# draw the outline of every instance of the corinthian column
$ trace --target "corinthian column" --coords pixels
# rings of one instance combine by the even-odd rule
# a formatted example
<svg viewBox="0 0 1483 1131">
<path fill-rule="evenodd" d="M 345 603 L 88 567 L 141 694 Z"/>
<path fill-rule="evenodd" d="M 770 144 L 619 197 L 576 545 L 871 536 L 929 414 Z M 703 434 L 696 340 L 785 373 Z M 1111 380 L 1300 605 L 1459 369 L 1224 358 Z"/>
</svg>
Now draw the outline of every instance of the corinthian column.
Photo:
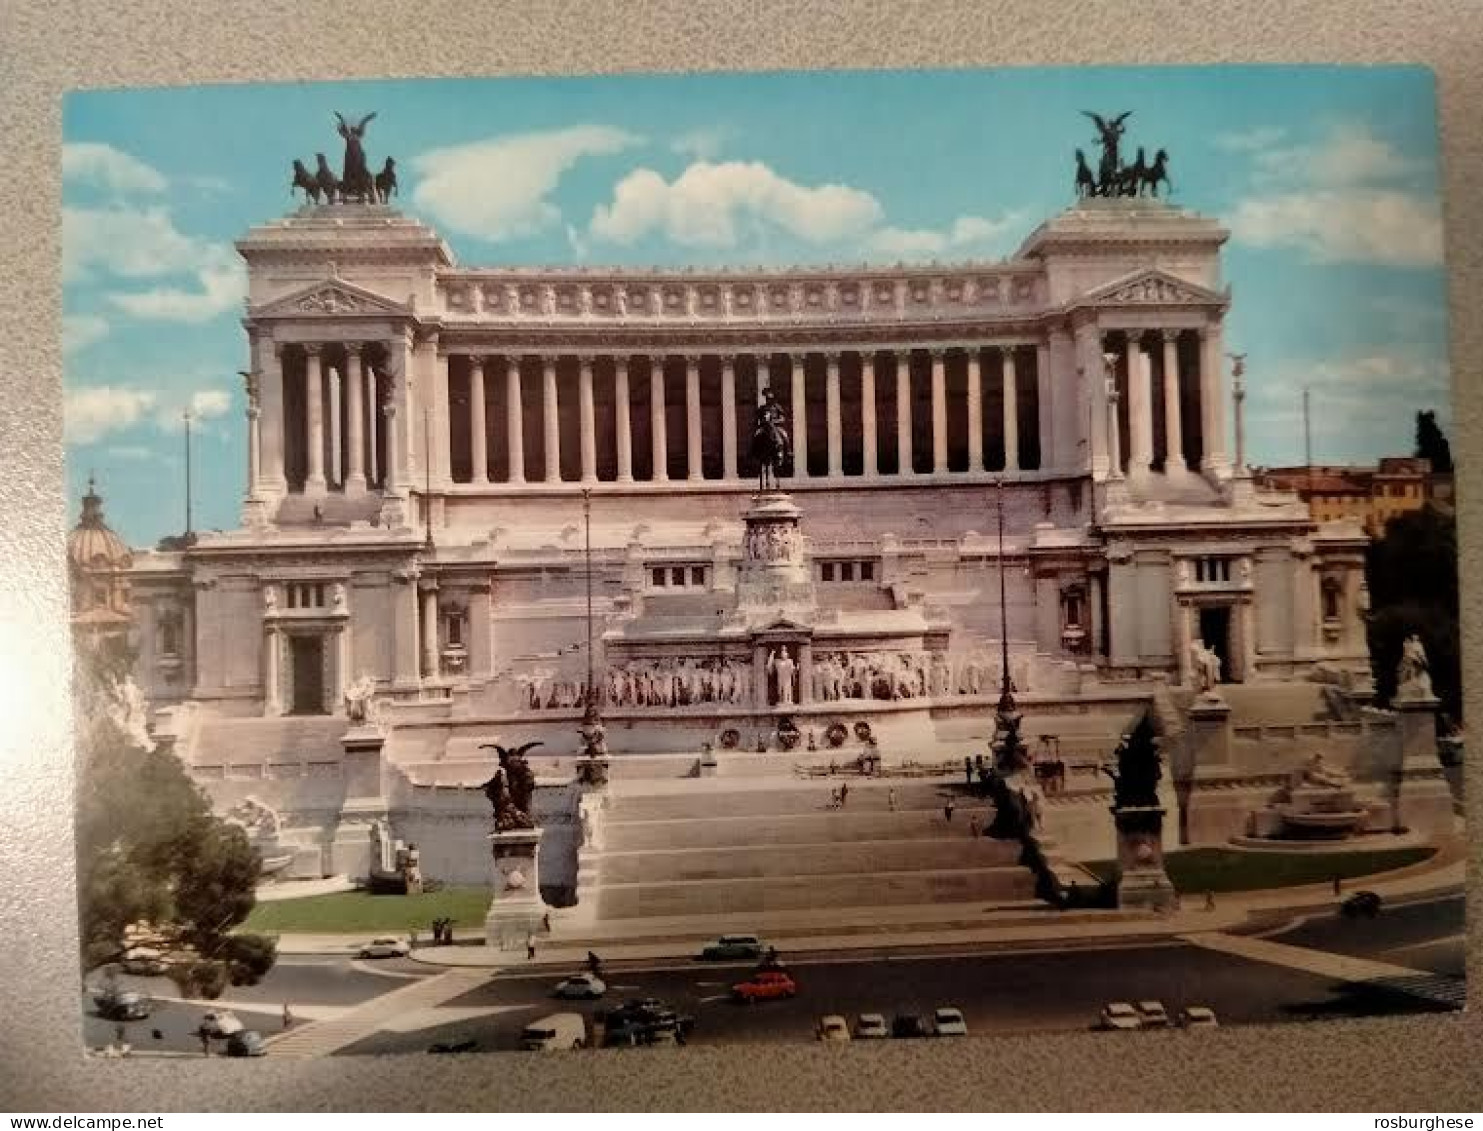
<svg viewBox="0 0 1483 1131">
<path fill-rule="evenodd" d="M 615 428 L 617 455 L 617 481 L 621 483 L 633 482 L 632 463 L 632 447 L 628 358 L 625 354 L 614 358 L 614 396 Z"/>
<path fill-rule="evenodd" d="M 305 488 L 306 493 L 323 493 L 326 485 L 324 464 L 323 383 L 320 347 L 316 345 L 305 345 L 306 361 L 306 388 L 308 467 Z"/>
<path fill-rule="evenodd" d="M 838 352 L 829 352 L 826 356 L 826 405 L 828 460 L 828 475 L 832 478 L 842 477 L 842 424 L 839 356 Z"/>
<path fill-rule="evenodd" d="M 726 354 L 721 356 L 722 441 L 723 477 L 729 480 L 737 478 L 737 433 L 734 355 Z"/>
<path fill-rule="evenodd" d="M 506 416 L 507 482 L 513 484 L 523 484 L 525 480 L 525 462 L 523 438 L 524 413 L 523 404 L 520 359 L 506 356 L 503 360 L 506 370 Z"/>
<path fill-rule="evenodd" d="M 342 448 L 340 423 L 341 411 L 341 376 L 337 369 L 332 367 L 328 371 L 327 376 L 329 407 L 329 454 L 327 479 L 330 486 L 342 486 Z"/>
<path fill-rule="evenodd" d="M 865 477 L 874 477 L 878 471 L 878 447 L 876 401 L 877 354 L 873 349 L 861 355 L 861 377 L 863 472 Z"/>
<path fill-rule="evenodd" d="M 664 357 L 650 357 L 650 393 L 652 460 L 652 481 L 663 482 L 668 480 L 668 446 L 666 428 Z"/>
<path fill-rule="evenodd" d="M 361 347 L 360 343 L 347 343 L 347 372 L 345 390 L 347 402 L 348 432 L 348 467 L 345 485 L 348 494 L 360 494 L 366 490 L 366 481 L 364 457 L 365 439 L 364 431 L 365 411 L 363 398 L 364 382 Z"/>
<path fill-rule="evenodd" d="M 1178 352 L 1178 331 L 1165 330 L 1163 334 L 1164 396 L 1166 443 L 1165 474 L 1186 470 L 1183 448 Z"/>
<path fill-rule="evenodd" d="M 976 473 L 984 470 L 983 449 L 981 349 L 977 346 L 970 346 L 967 350 L 967 391 L 969 470 Z"/>
<path fill-rule="evenodd" d="M 596 442 L 592 358 L 584 355 L 579 360 L 580 446 L 581 476 L 583 483 L 596 483 Z"/>
<path fill-rule="evenodd" d="M 365 403 L 368 420 L 367 433 L 368 461 L 366 467 L 368 485 L 384 483 L 384 472 L 381 460 L 379 432 L 380 432 L 381 408 L 377 375 L 373 367 L 366 365 L 364 374 L 365 382 Z"/>
<path fill-rule="evenodd" d="M 1152 459 L 1151 395 L 1150 359 L 1144 347 L 1144 335 L 1140 332 L 1132 332 L 1129 336 L 1130 385 L 1129 390 L 1129 419 L 1130 441 L 1129 473 L 1134 476 L 1148 474 Z"/>
<path fill-rule="evenodd" d="M 436 589 L 428 588 L 422 591 L 422 615 L 423 675 L 424 679 L 436 679 L 440 673 L 438 641 L 438 605 Z"/>
<path fill-rule="evenodd" d="M 794 478 L 801 479 L 808 475 L 807 413 L 806 406 L 806 366 L 790 353 L 786 355 L 791 378 Z"/>
<path fill-rule="evenodd" d="M 556 483 L 561 481 L 560 438 L 556 368 L 558 359 L 556 355 L 544 355 L 543 360 L 543 405 L 545 482 Z"/>
<path fill-rule="evenodd" d="M 1230 465 L 1226 447 L 1226 421 L 1222 374 L 1223 360 L 1222 328 L 1218 323 L 1210 323 L 1200 329 L 1200 385 L 1202 434 L 1201 441 L 1203 470 L 1219 479 L 1230 475 Z"/>
<path fill-rule="evenodd" d="M 470 406 L 471 482 L 480 485 L 488 483 L 488 447 L 485 388 L 485 359 L 481 354 L 471 357 L 470 378 Z"/>
<path fill-rule="evenodd" d="M 1001 352 L 1003 395 L 1003 427 L 1005 462 L 1005 471 L 1020 471 L 1017 394 L 1018 390 L 1016 355 L 1014 346 L 1007 346 Z"/>
<path fill-rule="evenodd" d="M 701 446 L 702 424 L 699 376 L 699 355 L 686 355 L 686 390 L 687 458 L 688 480 L 699 481 L 703 479 L 703 468 Z"/>
<path fill-rule="evenodd" d="M 939 347 L 930 350 L 932 363 L 931 381 L 933 440 L 933 470 L 936 475 L 948 472 L 948 439 L 945 372 L 945 351 Z"/>
<path fill-rule="evenodd" d="M 909 350 L 895 354 L 898 475 L 909 476 L 914 474 L 913 457 L 911 369 L 911 353 Z"/>
</svg>

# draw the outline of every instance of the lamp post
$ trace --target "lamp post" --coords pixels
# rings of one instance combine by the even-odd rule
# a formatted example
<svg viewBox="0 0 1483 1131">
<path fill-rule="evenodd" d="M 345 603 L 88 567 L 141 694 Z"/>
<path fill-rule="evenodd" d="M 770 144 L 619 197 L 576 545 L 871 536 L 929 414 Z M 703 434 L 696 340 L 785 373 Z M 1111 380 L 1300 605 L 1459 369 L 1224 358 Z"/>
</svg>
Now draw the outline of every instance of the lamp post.
<svg viewBox="0 0 1483 1131">
<path fill-rule="evenodd" d="M 600 708 L 600 695 L 595 680 L 593 580 L 591 536 L 591 488 L 585 486 L 582 490 L 584 526 L 584 557 L 586 600 L 586 678 L 583 719 L 578 729 L 585 757 L 578 765 L 578 780 L 585 785 L 599 787 L 606 784 L 608 775 L 607 749 Z"/>
<path fill-rule="evenodd" d="M 1019 732 L 1021 719 L 1013 693 L 1008 642 L 1006 569 L 1004 546 L 1003 496 L 1003 478 L 997 476 L 995 484 L 996 519 L 999 578 L 999 596 L 1001 631 L 1001 691 L 996 710 L 996 732 L 991 745 L 996 758 L 996 766 L 1000 773 L 1007 775 L 1025 769 L 1028 753 Z"/>
</svg>

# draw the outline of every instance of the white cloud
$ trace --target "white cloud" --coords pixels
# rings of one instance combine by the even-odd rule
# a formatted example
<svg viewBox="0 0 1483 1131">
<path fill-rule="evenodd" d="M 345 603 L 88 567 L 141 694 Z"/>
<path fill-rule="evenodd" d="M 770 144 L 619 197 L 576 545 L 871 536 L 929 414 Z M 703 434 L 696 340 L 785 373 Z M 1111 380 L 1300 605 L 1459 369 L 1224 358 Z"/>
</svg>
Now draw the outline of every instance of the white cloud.
<svg viewBox="0 0 1483 1131">
<path fill-rule="evenodd" d="M 95 386 L 67 390 L 64 402 L 64 432 L 67 442 L 75 444 L 90 444 L 110 433 L 129 429 L 139 423 L 155 406 L 158 399 L 155 393 L 145 390 L 112 386 Z"/>
<path fill-rule="evenodd" d="M 887 226 L 874 231 L 866 241 L 873 252 L 902 259 L 921 258 L 943 255 L 964 254 L 975 251 L 982 253 L 1003 251 L 1003 241 L 1017 230 L 1024 218 L 1022 213 L 1011 212 L 996 220 L 978 216 L 960 216 L 947 229 L 905 229 Z"/>
<path fill-rule="evenodd" d="M 228 260 L 218 255 L 210 257 L 216 260 L 199 268 L 196 273 L 196 289 L 165 286 L 143 291 L 110 293 L 107 298 L 116 307 L 138 318 L 151 321 L 204 322 L 239 305 L 246 292 L 246 270 L 240 262 Z"/>
<path fill-rule="evenodd" d="M 829 184 L 808 187 L 786 179 L 761 162 L 728 162 L 716 164 L 702 161 L 691 164 L 671 183 L 649 168 L 636 169 L 617 184 L 611 204 L 597 206 L 589 228 L 596 237 L 627 245 L 655 231 L 683 246 L 729 248 L 738 244 L 742 230 L 776 228 L 809 243 L 828 244 L 863 235 L 880 222 L 884 211 L 872 194 L 845 185 Z"/>
<path fill-rule="evenodd" d="M 108 321 L 99 315 L 91 314 L 68 314 L 63 316 L 62 342 L 64 354 L 78 352 L 97 342 L 108 335 L 110 328 Z"/>
<path fill-rule="evenodd" d="M 98 188 L 113 194 L 156 193 L 164 191 L 168 183 L 164 175 L 142 161 L 107 144 L 105 143 L 64 143 L 62 151 L 62 172 L 64 183 Z"/>
<path fill-rule="evenodd" d="M 670 144 L 671 151 L 693 160 L 712 161 L 719 155 L 727 135 L 726 131 L 718 127 L 697 129 L 676 137 Z"/>
<path fill-rule="evenodd" d="M 1235 152 L 1250 152 L 1270 149 L 1285 138 L 1286 130 L 1282 127 L 1255 127 L 1249 130 L 1222 134 L 1215 137 L 1214 142 L 1217 148 Z"/>
<path fill-rule="evenodd" d="M 205 389 L 194 392 L 189 400 L 192 414 L 199 419 L 210 419 L 224 415 L 231 409 L 232 397 L 228 391 L 221 389 Z"/>
<path fill-rule="evenodd" d="M 556 131 L 507 136 L 428 152 L 411 159 L 419 178 L 413 194 L 414 204 L 454 231 L 492 241 L 532 235 L 559 221 L 560 209 L 548 199 L 563 175 L 582 158 L 615 154 L 639 141 L 635 136 L 611 127 L 583 125 Z"/>
</svg>

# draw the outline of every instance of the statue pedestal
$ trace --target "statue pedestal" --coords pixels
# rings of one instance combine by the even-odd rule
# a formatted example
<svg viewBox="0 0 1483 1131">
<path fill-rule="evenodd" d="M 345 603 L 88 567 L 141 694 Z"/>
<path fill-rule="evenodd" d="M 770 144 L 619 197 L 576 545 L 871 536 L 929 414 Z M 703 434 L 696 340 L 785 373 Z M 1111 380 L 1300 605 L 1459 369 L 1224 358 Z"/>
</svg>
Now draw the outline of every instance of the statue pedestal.
<svg viewBox="0 0 1483 1131">
<path fill-rule="evenodd" d="M 738 609 L 743 615 L 763 613 L 775 616 L 780 612 L 796 614 L 814 609 L 815 592 L 799 526 L 802 512 L 785 492 L 765 492 L 752 496 L 752 504 L 744 515 L 743 556 L 737 567 L 736 591 Z"/>
<path fill-rule="evenodd" d="M 610 773 L 610 759 L 606 756 L 583 756 L 578 760 L 576 768 L 576 780 L 578 785 L 588 790 L 603 789 L 608 785 Z"/>
<path fill-rule="evenodd" d="M 529 937 L 538 933 L 547 910 L 539 890 L 539 848 L 542 830 L 537 828 L 496 832 L 490 836 L 494 865 L 492 901 L 485 922 L 486 945 L 503 950 L 519 950 L 524 948 Z"/>
<path fill-rule="evenodd" d="M 1177 895 L 1164 867 L 1162 836 L 1165 811 L 1161 806 L 1116 808 L 1112 810 L 1118 837 L 1118 865 L 1117 894 L 1119 909 L 1171 911 L 1175 908 Z"/>
</svg>

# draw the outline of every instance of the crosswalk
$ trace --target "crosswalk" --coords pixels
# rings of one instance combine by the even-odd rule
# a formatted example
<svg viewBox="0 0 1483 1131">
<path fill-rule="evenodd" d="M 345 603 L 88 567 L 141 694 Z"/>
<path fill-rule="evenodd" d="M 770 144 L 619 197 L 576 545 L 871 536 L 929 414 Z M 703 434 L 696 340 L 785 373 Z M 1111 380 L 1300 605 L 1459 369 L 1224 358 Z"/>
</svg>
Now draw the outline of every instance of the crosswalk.
<svg viewBox="0 0 1483 1131">
<path fill-rule="evenodd" d="M 492 971 L 478 968 L 456 968 L 379 996 L 335 1018 L 306 1025 L 270 1039 L 267 1043 L 268 1056 L 288 1058 L 306 1058 L 326 1056 L 367 1038 L 399 1017 L 434 1009 L 484 984 L 491 978 Z"/>
</svg>

